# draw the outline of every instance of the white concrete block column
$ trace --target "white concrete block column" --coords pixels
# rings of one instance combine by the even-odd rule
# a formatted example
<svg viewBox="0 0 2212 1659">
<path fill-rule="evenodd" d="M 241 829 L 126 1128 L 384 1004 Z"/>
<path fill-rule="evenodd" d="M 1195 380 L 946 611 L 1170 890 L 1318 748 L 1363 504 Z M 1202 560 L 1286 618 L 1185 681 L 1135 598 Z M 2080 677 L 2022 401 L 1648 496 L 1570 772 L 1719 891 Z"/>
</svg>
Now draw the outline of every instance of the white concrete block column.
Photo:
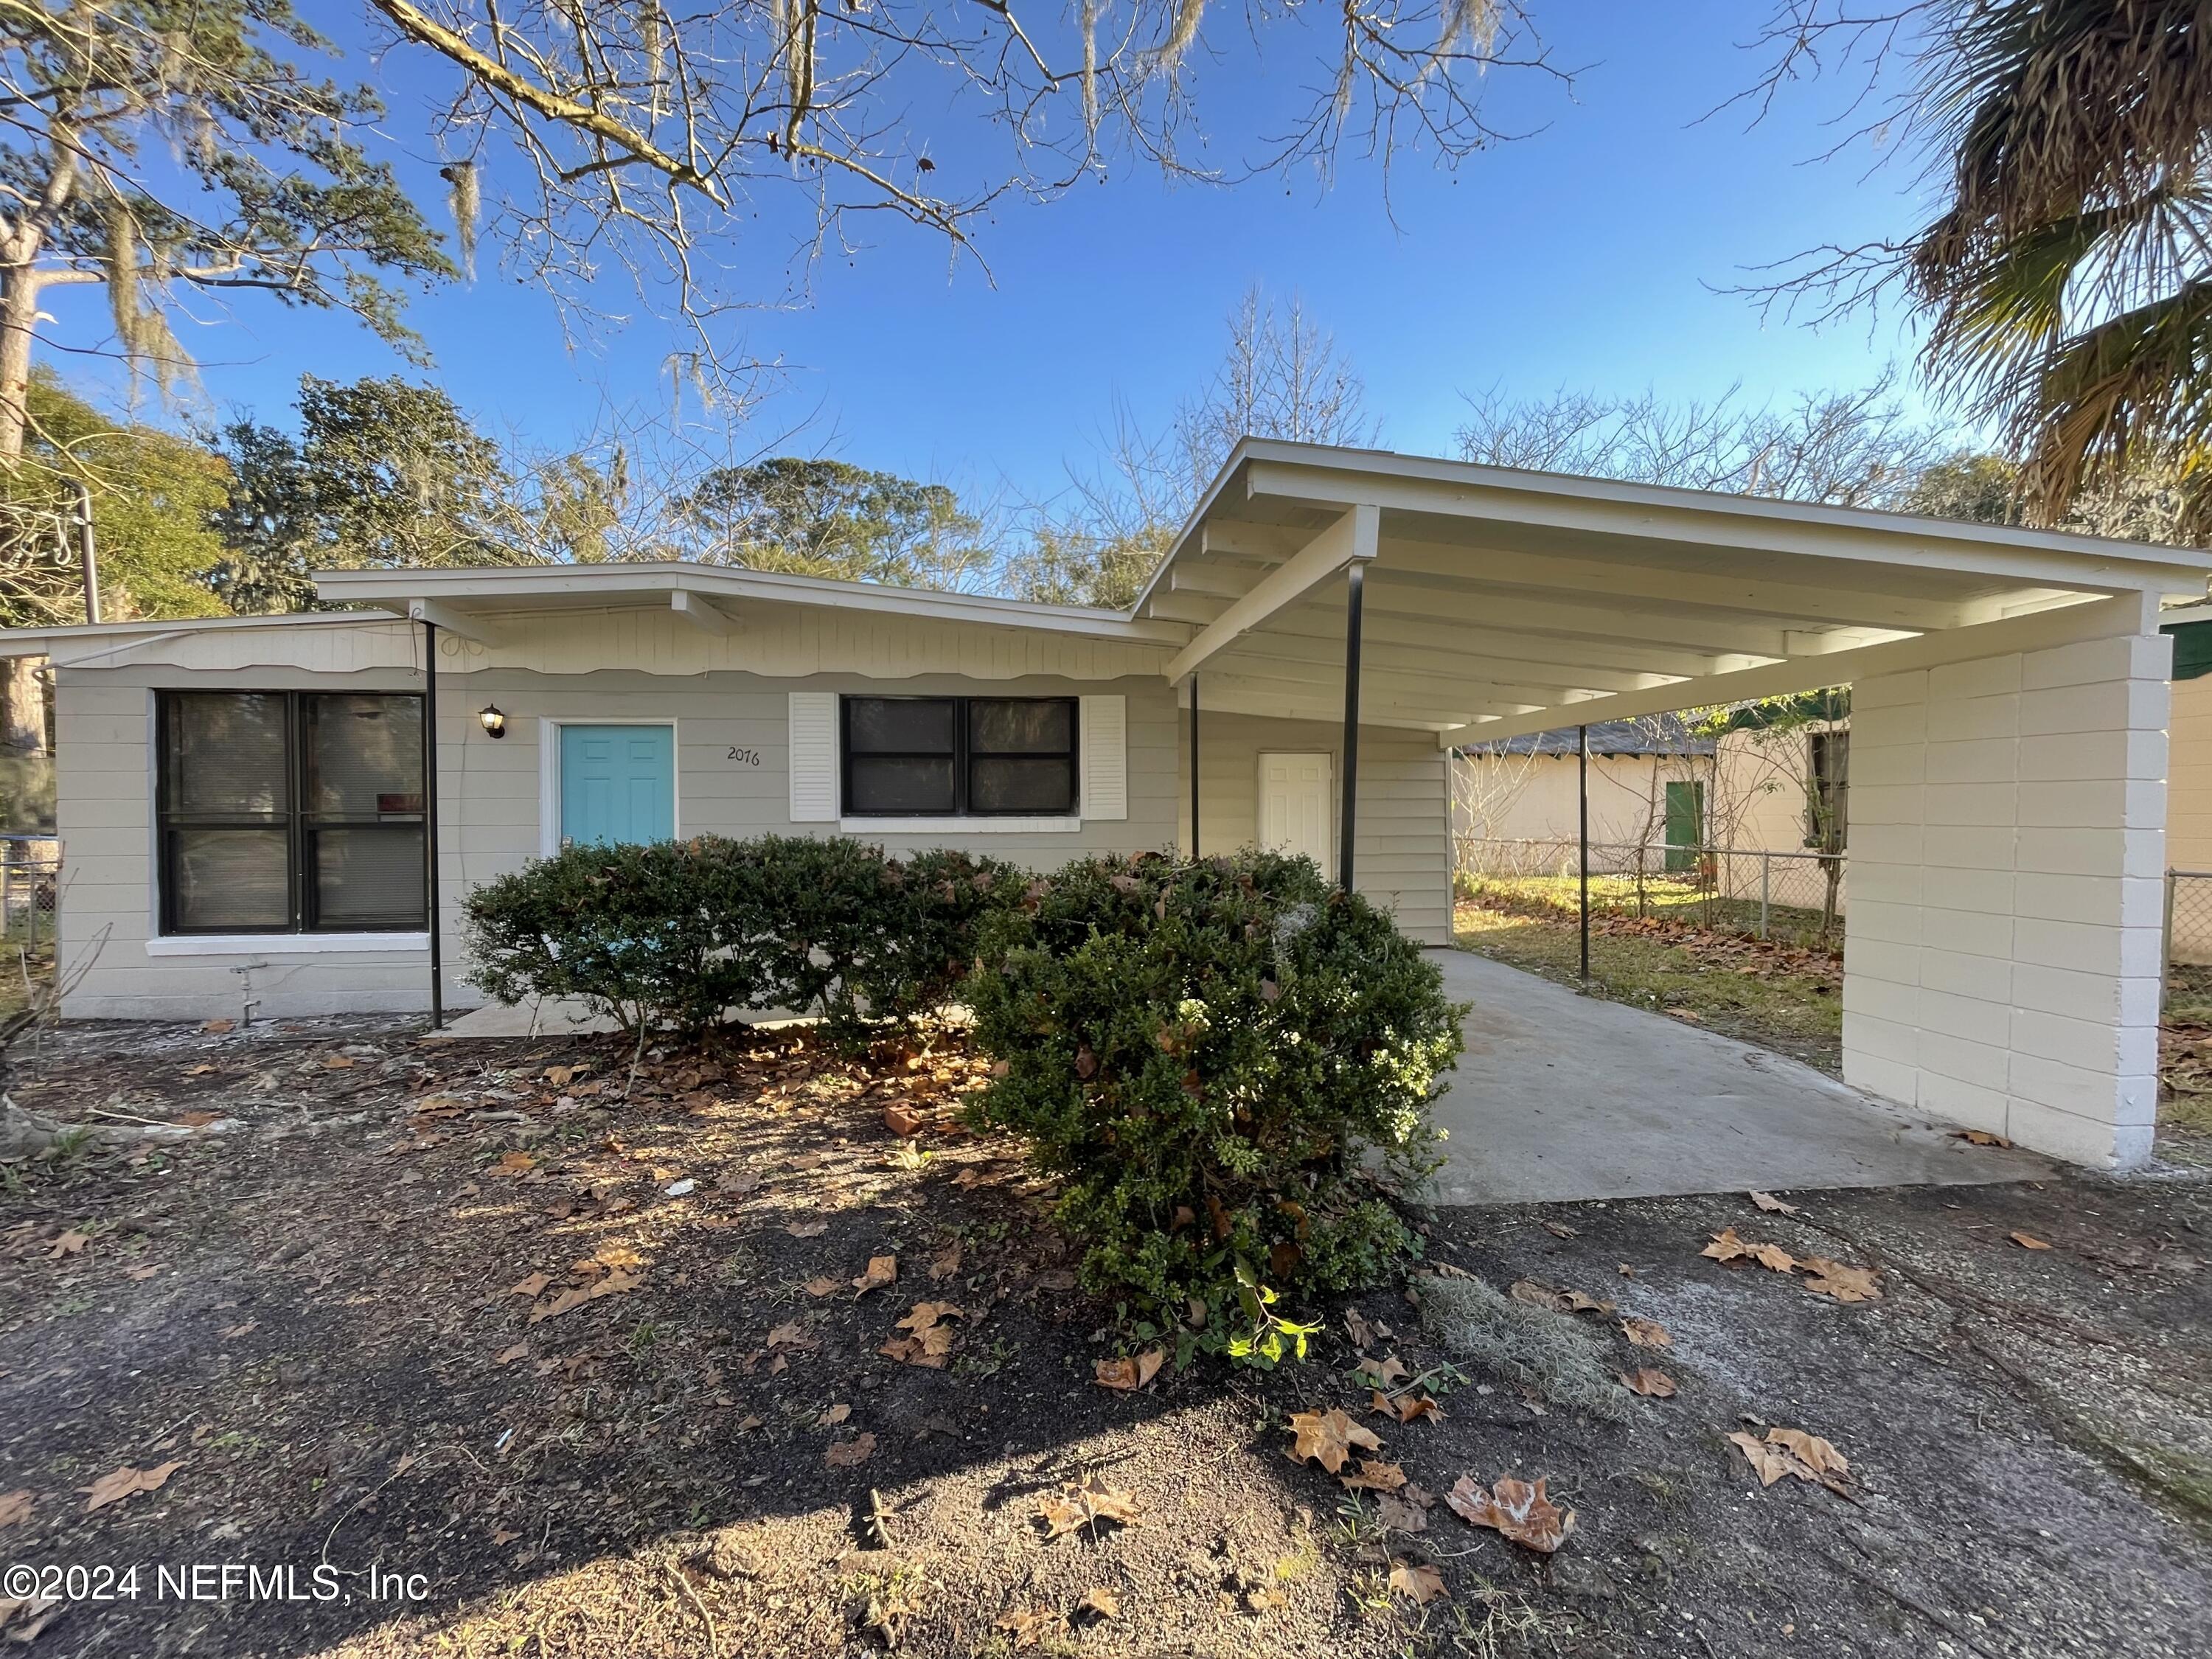
<svg viewBox="0 0 2212 1659">
<path fill-rule="evenodd" d="M 2125 1168 L 2149 1155 L 2154 1119 L 2171 641 L 2153 632 L 2120 635 L 1860 681 L 1852 687 L 1850 860 L 1844 1000 L 1845 1079 L 1897 1103 L 2081 1164 Z"/>
</svg>

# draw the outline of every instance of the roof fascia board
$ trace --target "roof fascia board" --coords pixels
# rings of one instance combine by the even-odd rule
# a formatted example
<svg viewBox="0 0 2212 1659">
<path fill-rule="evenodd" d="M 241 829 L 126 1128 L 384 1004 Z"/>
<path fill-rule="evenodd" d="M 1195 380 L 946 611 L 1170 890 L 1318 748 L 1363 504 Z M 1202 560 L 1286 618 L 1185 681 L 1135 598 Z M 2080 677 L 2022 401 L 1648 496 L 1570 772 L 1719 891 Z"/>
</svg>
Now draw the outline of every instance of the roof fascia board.
<svg viewBox="0 0 2212 1659">
<path fill-rule="evenodd" d="M 1960 570 L 1968 574 L 2040 576 L 2042 559 L 2057 561 L 2064 574 L 2055 585 L 2118 591 L 2143 589 L 2182 574 L 2188 588 L 2212 573 L 2212 552 L 2047 531 L 1530 471 L 1255 439 L 1247 441 L 1247 493 L 1322 506 L 1366 501 L 1393 507 L 1611 533 L 1690 540 L 1763 551 L 1789 551 Z M 1711 525 L 1680 530 L 1674 526 L 1705 520 L 1733 527 L 1717 533 Z M 1833 544 L 1838 537 L 1863 546 L 1846 551 Z"/>
<path fill-rule="evenodd" d="M 1617 694 L 1577 703 L 1573 720 L 1562 720 L 1563 705 L 1493 721 L 1479 721 L 1442 735 L 1443 746 L 1501 740 L 1572 724 L 1627 719 L 1813 690 L 1876 676 L 2051 647 L 2084 640 L 2156 630 L 2155 603 L 2146 595 L 2130 592 L 1968 627 L 1692 678 L 1646 691 Z"/>
<path fill-rule="evenodd" d="M 1380 513 L 1376 507 L 1362 503 L 1348 508 L 1290 559 L 1267 574 L 1206 627 L 1169 661 L 1164 675 L 1177 683 L 1226 646 L 1277 612 L 1304 598 L 1312 589 L 1350 564 L 1373 561 L 1378 547 Z"/>
<path fill-rule="evenodd" d="M 392 625 L 403 619 L 380 611 L 374 612 L 301 612 L 260 616 L 176 618 L 85 624 L 59 624 L 45 628 L 0 629 L 0 658 L 40 654 L 53 643 L 83 643 L 105 637 L 128 638 L 166 637 L 185 632 L 226 632 L 273 627 Z"/>
<path fill-rule="evenodd" d="M 1117 611 L 1049 606 L 987 596 L 844 582 L 781 574 L 658 563 L 499 570 L 332 571 L 318 577 L 318 588 L 326 598 L 398 606 L 416 597 L 433 597 L 484 611 L 527 610 L 516 603 L 534 599 L 634 596 L 649 601 L 680 591 L 706 599 L 802 605 L 939 618 L 1165 646 L 1179 646 L 1189 637 L 1188 626 L 1134 618 Z"/>
</svg>

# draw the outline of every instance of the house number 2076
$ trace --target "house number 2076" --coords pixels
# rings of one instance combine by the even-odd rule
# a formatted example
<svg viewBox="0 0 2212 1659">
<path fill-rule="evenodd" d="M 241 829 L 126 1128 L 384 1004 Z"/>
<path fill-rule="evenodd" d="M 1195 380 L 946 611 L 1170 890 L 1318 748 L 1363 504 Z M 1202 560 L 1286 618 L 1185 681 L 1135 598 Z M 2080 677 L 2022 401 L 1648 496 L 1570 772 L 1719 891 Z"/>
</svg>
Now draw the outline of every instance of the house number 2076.
<svg viewBox="0 0 2212 1659">
<path fill-rule="evenodd" d="M 735 746 L 731 746 L 727 752 L 727 758 L 731 761 L 757 768 L 761 763 L 759 753 L 754 749 Z"/>
</svg>

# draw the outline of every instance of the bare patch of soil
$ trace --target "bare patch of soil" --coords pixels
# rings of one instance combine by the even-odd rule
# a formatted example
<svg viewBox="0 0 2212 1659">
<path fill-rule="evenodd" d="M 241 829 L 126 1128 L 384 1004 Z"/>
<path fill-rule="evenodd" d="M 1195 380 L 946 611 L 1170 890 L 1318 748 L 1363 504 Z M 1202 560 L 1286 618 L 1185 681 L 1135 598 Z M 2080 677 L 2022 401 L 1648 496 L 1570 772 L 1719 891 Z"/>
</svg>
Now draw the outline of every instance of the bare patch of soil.
<svg viewBox="0 0 2212 1659">
<path fill-rule="evenodd" d="M 422 1042 L 412 1029 L 363 1019 L 218 1034 L 183 1027 L 71 1027 L 19 1062 L 11 1088 L 23 1105 L 64 1121 L 240 1127 L 0 1167 L 0 1564 L 140 1570 L 132 1596 L 64 1579 L 53 1607 L 0 1592 L 0 1631 L 35 1655 L 1292 1654 L 2182 1656 L 2210 1644 L 2212 1192 L 2191 1181 L 1788 1196 L 1796 1217 L 1732 1197 L 1425 1213 L 1431 1267 L 1332 1310 L 1310 1363 L 1267 1376 L 1202 1364 L 1126 1394 L 1097 1385 L 1115 1316 L 1073 1289 L 1070 1254 L 1013 1148 L 958 1132 L 951 1109 L 978 1069 L 956 1043 L 855 1063 L 787 1036 L 744 1053 L 635 1056 L 612 1042 Z M 1614 1310 L 1564 1313 L 1620 1372 L 1663 1370 L 1674 1397 L 1627 1395 L 1622 1421 L 1529 1395 L 1511 1373 L 1451 1360 L 1413 1302 L 1437 1271 L 1581 1294 Z M 1444 1499 L 1462 1479 L 1542 1478 L 1577 1524 L 1548 1556 L 1462 1521 Z M 1846 1304 L 1807 1290 L 1808 1275 L 1698 1255 L 1726 1226 L 1745 1238 L 1874 1272 L 1880 1297 Z M 1730 1434 L 1816 1434 L 1849 1460 L 1838 1490 L 1788 1477 L 1763 1488 Z M 1376 1437 L 1336 1477 L 1291 1458 L 1291 1415 L 1340 1408 Z M 1056 1504 L 1123 1512 L 1048 1539 Z M 90 1507 L 118 1470 L 159 1485 Z M 1634 1346 L 1629 1319 L 1664 1329 L 1666 1346 Z"/>
</svg>

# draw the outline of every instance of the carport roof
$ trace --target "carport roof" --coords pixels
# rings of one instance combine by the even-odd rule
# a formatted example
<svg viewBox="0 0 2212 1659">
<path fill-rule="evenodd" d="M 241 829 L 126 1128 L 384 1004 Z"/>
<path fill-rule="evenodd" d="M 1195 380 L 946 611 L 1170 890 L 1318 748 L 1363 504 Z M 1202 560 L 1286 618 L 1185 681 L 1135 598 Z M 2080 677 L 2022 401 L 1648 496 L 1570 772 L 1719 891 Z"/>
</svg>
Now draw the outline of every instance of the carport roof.
<svg viewBox="0 0 2212 1659">
<path fill-rule="evenodd" d="M 1239 443 L 1134 606 L 1138 619 L 1186 623 L 1194 631 L 1167 669 L 1173 680 L 1200 672 L 1206 709 L 1329 719 L 1340 714 L 1347 565 L 1364 567 L 1362 722 L 1431 729 L 1448 744 L 1491 741 L 1566 726 L 1819 688 L 1861 676 L 2027 648 L 2081 635 L 2090 614 L 2051 614 L 2094 604 L 2104 632 L 2135 632 L 2152 624 L 2161 596 L 2204 596 L 2212 555 L 2105 538 L 1507 469 L 1369 451 L 1249 439 Z"/>
</svg>

